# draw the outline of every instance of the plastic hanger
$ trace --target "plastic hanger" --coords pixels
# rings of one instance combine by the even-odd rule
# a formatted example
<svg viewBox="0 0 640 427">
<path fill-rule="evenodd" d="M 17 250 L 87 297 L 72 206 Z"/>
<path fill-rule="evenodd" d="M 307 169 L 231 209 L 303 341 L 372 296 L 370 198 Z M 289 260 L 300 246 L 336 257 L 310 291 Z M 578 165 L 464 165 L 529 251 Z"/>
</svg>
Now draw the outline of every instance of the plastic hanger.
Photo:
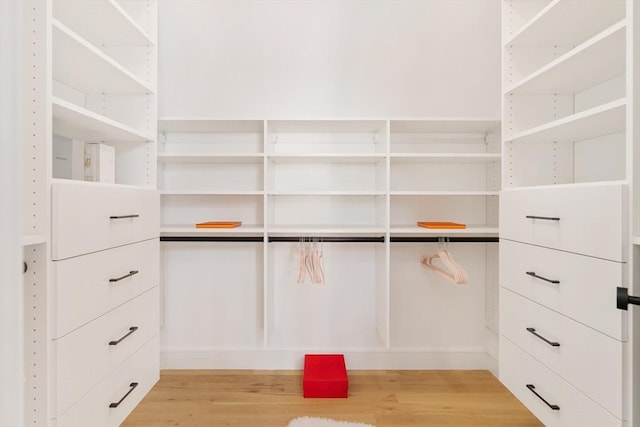
<svg viewBox="0 0 640 427">
<path fill-rule="evenodd" d="M 439 247 L 439 249 L 433 254 L 422 257 L 421 262 L 423 265 L 448 280 L 456 284 L 467 284 L 469 281 L 466 271 L 456 262 L 450 252 L 444 248 Z M 439 260 L 445 268 L 440 267 L 433 262 Z"/>
<path fill-rule="evenodd" d="M 323 284 L 325 279 L 324 277 L 323 254 L 323 244 L 316 241 L 307 241 L 301 236 L 298 249 L 298 265 L 297 284 L 304 284 L 308 275 L 312 283 L 317 284 Z"/>
</svg>

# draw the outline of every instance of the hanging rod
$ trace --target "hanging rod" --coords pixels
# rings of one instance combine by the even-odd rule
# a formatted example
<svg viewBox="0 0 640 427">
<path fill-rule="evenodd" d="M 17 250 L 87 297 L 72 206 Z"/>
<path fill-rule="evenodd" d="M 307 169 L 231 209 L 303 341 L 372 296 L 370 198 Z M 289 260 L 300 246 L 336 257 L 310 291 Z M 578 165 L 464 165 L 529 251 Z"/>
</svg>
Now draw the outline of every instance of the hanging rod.
<svg viewBox="0 0 640 427">
<path fill-rule="evenodd" d="M 284 237 L 268 236 L 268 242 L 299 242 L 303 240 L 310 241 L 314 241 L 346 243 L 385 243 L 385 236 L 373 237 L 338 237 L 316 236 L 288 236 Z M 500 242 L 498 237 L 442 237 L 391 237 L 389 242 L 402 243 L 422 243 L 426 242 L 443 243 L 489 243 Z M 159 241 L 168 242 L 264 242 L 263 236 L 161 236 Z"/>
<path fill-rule="evenodd" d="M 390 240 L 392 242 L 404 242 L 411 243 L 413 242 L 418 243 L 425 242 L 448 243 L 488 243 L 499 242 L 499 237 L 453 237 L 441 236 L 439 237 L 391 237 Z"/>
<path fill-rule="evenodd" d="M 172 242 L 264 242 L 263 236 L 161 236 L 159 241 Z"/>
<path fill-rule="evenodd" d="M 291 236 L 283 237 L 269 236 L 268 239 L 269 242 L 299 242 L 303 240 L 306 241 L 333 242 L 348 242 L 357 243 L 361 242 L 366 243 L 366 242 L 381 243 L 385 242 L 385 236 L 373 237 L 341 237 L 319 236 Z"/>
</svg>

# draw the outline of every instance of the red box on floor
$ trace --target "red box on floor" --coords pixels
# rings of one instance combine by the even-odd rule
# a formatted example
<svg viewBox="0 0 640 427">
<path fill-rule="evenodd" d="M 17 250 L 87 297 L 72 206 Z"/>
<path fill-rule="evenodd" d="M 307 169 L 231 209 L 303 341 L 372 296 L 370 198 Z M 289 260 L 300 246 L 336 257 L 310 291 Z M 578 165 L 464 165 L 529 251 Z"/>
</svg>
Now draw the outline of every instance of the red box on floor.
<svg viewBox="0 0 640 427">
<path fill-rule="evenodd" d="M 303 396 L 306 398 L 346 398 L 348 395 L 348 380 L 344 355 L 340 354 L 305 354 L 303 377 Z"/>
</svg>

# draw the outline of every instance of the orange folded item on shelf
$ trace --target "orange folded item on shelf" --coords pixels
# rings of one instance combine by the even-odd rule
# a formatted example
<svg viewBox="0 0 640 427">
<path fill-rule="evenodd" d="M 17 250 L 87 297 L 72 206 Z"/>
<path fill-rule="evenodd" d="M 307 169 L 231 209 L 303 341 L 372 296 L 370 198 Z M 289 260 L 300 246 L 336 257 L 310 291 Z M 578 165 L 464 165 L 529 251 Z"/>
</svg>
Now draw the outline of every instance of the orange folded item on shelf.
<svg viewBox="0 0 640 427">
<path fill-rule="evenodd" d="M 417 224 L 418 226 L 431 229 L 466 229 L 466 224 L 451 222 L 445 222 L 423 221 L 418 221 Z"/>
<path fill-rule="evenodd" d="M 240 221 L 214 221 L 210 222 L 197 223 L 195 228 L 232 228 L 240 226 L 243 223 Z"/>
</svg>

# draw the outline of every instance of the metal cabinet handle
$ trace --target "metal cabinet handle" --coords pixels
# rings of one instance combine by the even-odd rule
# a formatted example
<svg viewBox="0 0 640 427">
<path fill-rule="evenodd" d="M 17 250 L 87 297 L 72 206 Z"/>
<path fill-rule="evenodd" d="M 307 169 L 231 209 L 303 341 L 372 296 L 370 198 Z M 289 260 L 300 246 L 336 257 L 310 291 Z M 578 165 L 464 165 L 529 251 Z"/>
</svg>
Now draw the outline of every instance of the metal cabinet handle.
<svg viewBox="0 0 640 427">
<path fill-rule="evenodd" d="M 122 341 L 128 337 L 132 334 L 137 330 L 140 329 L 136 326 L 133 326 L 129 328 L 129 332 L 123 336 L 119 339 L 115 341 L 111 341 L 108 343 L 110 346 L 114 346 L 119 344 Z"/>
<path fill-rule="evenodd" d="M 132 382 L 129 386 L 130 388 L 128 392 L 117 402 L 113 403 L 110 403 L 109 408 L 117 408 L 129 395 L 129 394 L 140 384 L 136 382 Z"/>
<path fill-rule="evenodd" d="M 133 218 L 137 218 L 141 216 L 138 214 L 130 214 L 130 215 L 112 216 L 108 217 L 111 219 L 122 219 Z"/>
<path fill-rule="evenodd" d="M 535 336 L 539 338 L 548 344 L 554 347 L 559 347 L 560 345 L 561 344 L 557 342 L 553 342 L 540 335 L 536 332 L 536 329 L 529 327 L 527 327 L 526 330 Z"/>
<path fill-rule="evenodd" d="M 137 270 L 132 270 L 127 274 L 123 276 L 117 278 L 109 279 L 109 282 L 112 283 L 117 282 L 124 279 L 132 276 L 139 273 L 139 271 Z"/>
<path fill-rule="evenodd" d="M 559 280 L 549 279 L 538 275 L 534 272 L 530 271 L 527 271 L 526 274 L 528 275 L 547 282 L 554 284 L 559 284 L 560 282 Z"/>
<path fill-rule="evenodd" d="M 628 289 L 621 287 L 617 287 L 616 291 L 617 293 L 617 308 L 621 310 L 628 310 L 628 305 L 631 304 L 636 305 L 640 305 L 640 297 L 628 295 Z"/>
<path fill-rule="evenodd" d="M 549 220 L 552 221 L 558 221 L 561 219 L 558 217 L 547 217 L 543 216 L 527 215 L 526 218 L 531 219 Z"/>
<path fill-rule="evenodd" d="M 535 386 L 532 384 L 527 384 L 526 387 L 541 400 L 550 408 L 553 410 L 560 410 L 560 406 L 553 404 L 551 404 L 535 391 Z"/>
</svg>

